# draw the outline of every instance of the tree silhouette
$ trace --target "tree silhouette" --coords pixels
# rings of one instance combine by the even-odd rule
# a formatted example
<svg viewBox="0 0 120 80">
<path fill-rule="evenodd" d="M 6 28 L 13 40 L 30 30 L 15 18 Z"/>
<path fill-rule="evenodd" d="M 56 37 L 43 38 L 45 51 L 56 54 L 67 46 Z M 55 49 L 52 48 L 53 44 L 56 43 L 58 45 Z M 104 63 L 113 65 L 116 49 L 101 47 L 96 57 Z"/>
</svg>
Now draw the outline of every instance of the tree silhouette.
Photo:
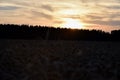
<svg viewBox="0 0 120 80">
<path fill-rule="evenodd" d="M 107 32 L 105 32 L 101 30 L 92 30 L 78 29 L 74 29 L 74 30 L 66 28 L 57 28 L 46 26 L 42 26 L 38 25 L 34 26 L 33 25 L 29 25 L 21 24 L 23 25 L 9 24 L 0 24 L 0 38 L 3 39 L 1 38 L 8 39 L 35 39 L 50 40 L 79 40 L 94 41 L 120 41 L 120 36 L 119 38 L 120 32 L 120 30 L 115 30 L 111 31 L 111 34 Z"/>
</svg>

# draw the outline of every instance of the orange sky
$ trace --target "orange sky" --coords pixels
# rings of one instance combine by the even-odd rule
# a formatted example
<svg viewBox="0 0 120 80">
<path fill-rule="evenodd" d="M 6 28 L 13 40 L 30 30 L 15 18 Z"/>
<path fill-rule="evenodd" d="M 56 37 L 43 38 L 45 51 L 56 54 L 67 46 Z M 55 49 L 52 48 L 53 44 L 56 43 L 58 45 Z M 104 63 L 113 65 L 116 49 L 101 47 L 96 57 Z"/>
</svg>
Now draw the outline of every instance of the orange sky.
<svg viewBox="0 0 120 80">
<path fill-rule="evenodd" d="M 110 31 L 114 29 L 120 29 L 120 4 L 119 6 L 120 2 L 119 0 L 80 0 L 0 0 L 0 23 L 21 24 L 26 24 L 39 25 L 43 25 L 59 27 L 77 28 L 94 29 L 101 29 L 105 31 Z"/>
</svg>

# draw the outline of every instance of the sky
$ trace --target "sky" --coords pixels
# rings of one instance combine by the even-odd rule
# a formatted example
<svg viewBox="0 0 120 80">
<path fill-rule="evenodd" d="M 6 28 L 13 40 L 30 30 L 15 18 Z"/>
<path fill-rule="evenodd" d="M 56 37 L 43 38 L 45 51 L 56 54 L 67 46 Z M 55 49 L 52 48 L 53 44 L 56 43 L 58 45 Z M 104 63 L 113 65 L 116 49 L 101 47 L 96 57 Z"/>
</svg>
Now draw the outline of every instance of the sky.
<svg viewBox="0 0 120 80">
<path fill-rule="evenodd" d="M 76 28 L 93 29 L 99 29 L 101 30 L 110 32 L 111 30 L 120 29 L 120 0 L 0 0 L 0 23 L 8 24 L 24 24 L 37 25 L 48 26 L 61 27 Z"/>
</svg>

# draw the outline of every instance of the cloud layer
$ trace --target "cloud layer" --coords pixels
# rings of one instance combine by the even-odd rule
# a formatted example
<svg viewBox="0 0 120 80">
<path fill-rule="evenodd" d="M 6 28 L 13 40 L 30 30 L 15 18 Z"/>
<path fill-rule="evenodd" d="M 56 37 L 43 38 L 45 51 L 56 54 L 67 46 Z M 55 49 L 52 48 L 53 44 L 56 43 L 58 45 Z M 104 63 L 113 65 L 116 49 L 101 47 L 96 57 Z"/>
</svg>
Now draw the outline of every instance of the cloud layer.
<svg viewBox="0 0 120 80">
<path fill-rule="evenodd" d="M 16 23 L 23 24 L 21 23 L 32 24 L 36 24 L 52 26 L 58 26 L 66 21 L 62 21 L 66 18 L 76 20 L 76 19 L 84 23 L 85 24 L 93 24 L 103 25 L 103 27 L 107 25 L 108 26 L 112 26 L 111 29 L 111 30 L 117 28 L 117 30 L 120 26 L 120 4 L 119 6 L 120 2 L 119 0 L 83 0 L 53 0 L 55 1 L 47 0 L 19 0 L 21 1 L 15 0 L 0 0 L 0 14 L 1 18 L 0 23 Z"/>
</svg>

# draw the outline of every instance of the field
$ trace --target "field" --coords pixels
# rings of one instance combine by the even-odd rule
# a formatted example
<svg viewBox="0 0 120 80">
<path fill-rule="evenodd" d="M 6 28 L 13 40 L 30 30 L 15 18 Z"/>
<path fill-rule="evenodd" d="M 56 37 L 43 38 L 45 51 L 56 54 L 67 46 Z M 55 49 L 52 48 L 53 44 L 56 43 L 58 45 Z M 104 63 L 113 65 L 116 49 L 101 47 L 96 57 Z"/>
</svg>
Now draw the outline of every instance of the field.
<svg viewBox="0 0 120 80">
<path fill-rule="evenodd" d="M 0 80 L 119 80 L 120 76 L 120 42 L 106 42 L 86 41 L 53 41 L 35 40 L 0 40 Z"/>
</svg>

